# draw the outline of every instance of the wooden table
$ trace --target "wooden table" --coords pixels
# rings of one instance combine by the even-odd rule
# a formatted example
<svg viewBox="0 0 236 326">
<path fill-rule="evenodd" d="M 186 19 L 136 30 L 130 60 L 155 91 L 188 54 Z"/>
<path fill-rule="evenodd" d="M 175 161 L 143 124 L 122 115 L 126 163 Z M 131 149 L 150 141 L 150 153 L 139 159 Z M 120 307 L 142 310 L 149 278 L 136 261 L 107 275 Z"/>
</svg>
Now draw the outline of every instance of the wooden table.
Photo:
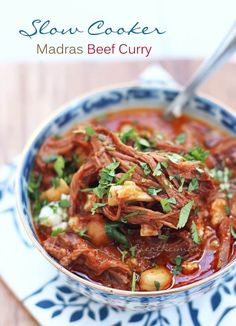
<svg viewBox="0 0 236 326">
<path fill-rule="evenodd" d="M 21 63 L 0 65 L 0 146 L 1 150 L 0 163 L 8 162 L 15 156 L 20 153 L 27 139 L 33 131 L 48 115 L 48 114 L 59 106 L 79 95 L 94 88 L 127 81 L 135 80 L 140 73 L 148 66 L 148 62 L 136 62 L 128 63 L 120 62 L 98 63 L 83 63 L 75 61 L 68 63 Z M 229 63 L 212 77 L 201 89 L 204 93 L 211 95 L 236 109 L 236 64 Z M 2 282 L 0 282 L 0 326 L 35 326 L 37 323 L 14 297 Z M 177 81 L 184 84 L 198 66 L 201 61 L 177 60 L 174 61 L 166 60 L 161 62 L 166 69 L 172 74 Z"/>
</svg>

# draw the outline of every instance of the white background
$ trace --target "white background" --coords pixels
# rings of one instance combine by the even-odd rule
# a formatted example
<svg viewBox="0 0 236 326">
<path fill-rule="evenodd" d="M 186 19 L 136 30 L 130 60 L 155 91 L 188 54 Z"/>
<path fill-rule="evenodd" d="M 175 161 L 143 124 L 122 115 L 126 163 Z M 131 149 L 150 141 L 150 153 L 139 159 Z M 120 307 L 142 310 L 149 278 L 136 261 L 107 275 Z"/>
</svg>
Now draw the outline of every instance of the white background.
<svg viewBox="0 0 236 326">
<path fill-rule="evenodd" d="M 1 25 L 0 34 L 1 42 L 0 61 L 57 60 L 83 60 L 101 60 L 118 59 L 131 60 L 142 59 L 146 60 L 153 59 L 179 57 L 200 57 L 209 55 L 230 27 L 236 18 L 236 0 L 132 0 L 121 0 L 117 1 L 107 0 L 71 0 L 67 1 L 57 0 L 42 0 L 38 1 L 26 0 L 8 0 L 1 3 Z M 85 29 L 94 21 L 101 19 L 105 20 L 107 27 L 131 27 L 137 20 L 144 26 L 157 27 L 163 30 L 167 30 L 165 34 L 157 36 L 153 34 L 148 36 L 89 36 L 85 33 L 71 36 L 38 36 L 32 39 L 22 37 L 19 33 L 20 29 L 30 30 L 31 21 L 38 18 L 44 20 L 51 19 L 53 25 L 58 28 L 81 27 Z M 84 46 L 88 43 L 95 43 L 99 45 L 107 45 L 125 43 L 133 45 L 153 46 L 151 56 L 147 59 L 142 56 L 130 55 L 83 55 L 36 55 L 36 43 L 42 44 L 59 45 L 63 42 L 65 45 Z"/>
</svg>

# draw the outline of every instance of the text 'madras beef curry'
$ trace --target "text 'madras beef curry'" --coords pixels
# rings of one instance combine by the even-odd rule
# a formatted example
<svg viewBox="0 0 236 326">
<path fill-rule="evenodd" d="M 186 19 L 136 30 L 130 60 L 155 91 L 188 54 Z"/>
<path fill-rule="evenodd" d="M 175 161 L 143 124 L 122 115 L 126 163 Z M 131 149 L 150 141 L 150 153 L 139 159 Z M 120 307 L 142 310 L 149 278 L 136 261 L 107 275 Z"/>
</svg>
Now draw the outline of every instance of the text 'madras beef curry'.
<svg viewBox="0 0 236 326">
<path fill-rule="evenodd" d="M 231 137 L 199 120 L 185 116 L 167 123 L 161 116 L 160 111 L 140 109 L 113 113 L 79 124 L 63 135 L 53 135 L 46 139 L 37 154 L 28 185 L 28 189 L 31 200 L 35 227 L 39 239 L 46 251 L 68 270 L 103 285 L 119 289 L 137 291 L 155 291 L 186 285 L 210 275 L 223 267 L 236 256 L 235 244 L 236 232 L 236 139 Z"/>
</svg>

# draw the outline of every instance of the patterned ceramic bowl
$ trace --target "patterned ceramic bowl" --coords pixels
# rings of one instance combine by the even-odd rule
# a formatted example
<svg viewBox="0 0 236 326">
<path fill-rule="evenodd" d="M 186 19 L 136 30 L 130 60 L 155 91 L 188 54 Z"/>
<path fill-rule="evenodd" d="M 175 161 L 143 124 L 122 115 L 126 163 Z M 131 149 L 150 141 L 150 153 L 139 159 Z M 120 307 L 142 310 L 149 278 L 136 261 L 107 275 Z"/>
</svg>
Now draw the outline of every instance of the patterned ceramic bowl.
<svg viewBox="0 0 236 326">
<path fill-rule="evenodd" d="M 37 239 L 36 234 L 34 230 L 27 191 L 27 184 L 31 168 L 36 154 L 43 141 L 51 134 L 59 133 L 65 131 L 71 127 L 74 123 L 108 111 L 118 111 L 124 108 L 156 108 L 166 106 L 174 99 L 178 92 L 177 90 L 156 88 L 148 86 L 126 86 L 122 87 L 99 91 L 76 100 L 64 107 L 46 121 L 33 136 L 24 151 L 23 158 L 18 171 L 18 175 L 16 185 L 16 191 L 18 211 L 23 224 L 29 236 L 34 244 L 49 262 L 56 268 L 66 275 L 67 280 L 74 289 L 91 298 L 96 301 L 119 307 L 135 310 L 151 310 L 164 307 L 193 299 L 196 295 L 201 295 L 220 282 L 230 273 L 235 269 L 235 262 L 231 262 L 224 268 L 212 275 L 192 284 L 177 288 L 155 292 L 135 292 L 112 289 L 92 282 L 76 275 L 67 270 L 60 265 L 46 252 Z M 230 110 L 225 108 L 211 100 L 201 97 L 195 97 L 189 105 L 188 109 L 191 114 L 207 120 L 226 129 L 231 133 L 236 134 L 236 118 Z"/>
</svg>

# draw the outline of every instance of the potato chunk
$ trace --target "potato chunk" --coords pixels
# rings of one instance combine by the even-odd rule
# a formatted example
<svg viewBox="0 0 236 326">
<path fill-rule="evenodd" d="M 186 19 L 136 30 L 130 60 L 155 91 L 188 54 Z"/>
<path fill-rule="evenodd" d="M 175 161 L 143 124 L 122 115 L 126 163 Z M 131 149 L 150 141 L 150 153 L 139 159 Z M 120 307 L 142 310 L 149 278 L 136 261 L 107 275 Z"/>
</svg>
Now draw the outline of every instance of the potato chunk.
<svg viewBox="0 0 236 326">
<path fill-rule="evenodd" d="M 138 201 L 149 202 L 153 201 L 153 198 L 146 193 L 138 186 L 132 181 L 125 181 L 123 185 L 121 185 L 111 186 L 109 193 L 108 200 L 108 205 L 111 206 L 117 206 L 119 201 L 119 199 L 123 199 L 125 201 Z"/>
<path fill-rule="evenodd" d="M 58 187 L 52 187 L 47 190 L 43 192 L 42 191 L 41 198 L 43 199 L 47 199 L 49 202 L 58 201 L 61 199 L 61 195 L 64 194 L 69 194 L 69 187 L 66 182 L 62 179 L 60 179 L 60 183 L 59 183 Z"/>
<path fill-rule="evenodd" d="M 89 236 L 89 240 L 96 246 L 103 246 L 107 245 L 112 242 L 111 241 L 109 237 L 107 235 L 105 231 L 105 222 L 103 218 L 97 217 L 98 218 L 93 217 L 95 218 L 89 222 L 87 228 L 87 235 Z"/>
<path fill-rule="evenodd" d="M 87 197 L 87 199 L 84 206 L 84 210 L 87 212 L 90 212 L 93 206 L 96 201 L 96 199 L 95 194 L 88 194 Z"/>
<path fill-rule="evenodd" d="M 141 224 L 140 235 L 141 236 L 154 236 L 158 235 L 159 231 L 158 233 L 157 227 L 156 229 L 154 226 L 146 224 Z"/>
<path fill-rule="evenodd" d="M 221 198 L 216 198 L 211 205 L 211 216 L 212 214 L 211 221 L 212 225 L 215 226 L 219 225 L 222 219 L 226 216 L 226 212 L 225 209 L 227 205 L 227 203 L 225 199 Z"/>
<path fill-rule="evenodd" d="M 159 267 L 152 268 L 145 271 L 141 273 L 140 282 L 140 286 L 141 290 L 146 291 L 164 290 L 170 287 L 172 283 L 172 275 L 171 273 L 166 267 L 162 266 L 157 266 Z"/>
</svg>

